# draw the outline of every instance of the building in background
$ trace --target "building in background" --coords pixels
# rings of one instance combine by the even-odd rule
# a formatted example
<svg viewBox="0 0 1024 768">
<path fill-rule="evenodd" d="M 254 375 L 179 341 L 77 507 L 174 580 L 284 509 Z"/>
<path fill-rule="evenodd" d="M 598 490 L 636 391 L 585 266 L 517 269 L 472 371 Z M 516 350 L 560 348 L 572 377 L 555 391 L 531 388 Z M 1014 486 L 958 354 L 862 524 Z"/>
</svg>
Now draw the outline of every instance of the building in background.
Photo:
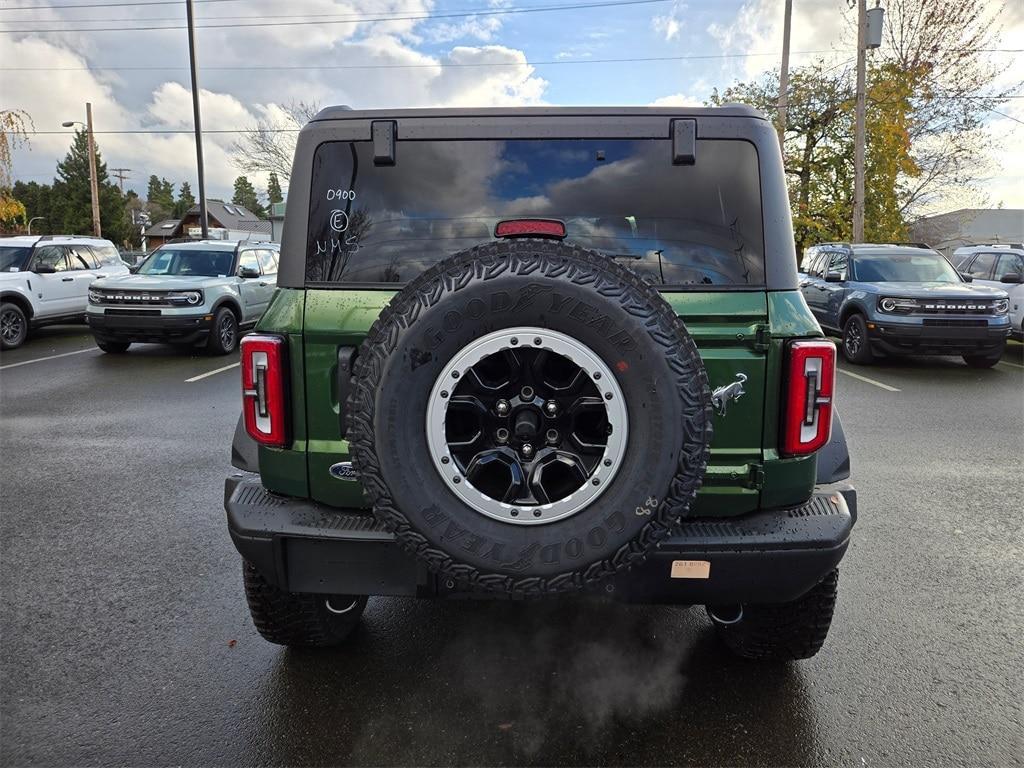
<svg viewBox="0 0 1024 768">
<path fill-rule="evenodd" d="M 910 227 L 910 240 L 917 242 L 924 242 L 948 256 L 959 246 L 974 244 L 1024 243 L 1024 209 L 961 209 L 952 212 L 921 218 Z"/>
<path fill-rule="evenodd" d="M 271 204 L 269 212 L 269 220 L 271 224 L 271 238 L 273 242 L 281 243 L 286 207 L 286 201 Z"/>
<path fill-rule="evenodd" d="M 212 198 L 207 202 L 209 235 L 211 239 L 268 241 L 272 239 L 272 221 L 261 219 L 244 207 Z M 197 239 L 201 237 L 199 206 L 195 205 L 179 220 L 171 219 L 158 222 L 147 229 L 144 234 L 145 240 L 143 246 L 146 251 L 151 251 L 170 240 L 186 238 Z"/>
</svg>

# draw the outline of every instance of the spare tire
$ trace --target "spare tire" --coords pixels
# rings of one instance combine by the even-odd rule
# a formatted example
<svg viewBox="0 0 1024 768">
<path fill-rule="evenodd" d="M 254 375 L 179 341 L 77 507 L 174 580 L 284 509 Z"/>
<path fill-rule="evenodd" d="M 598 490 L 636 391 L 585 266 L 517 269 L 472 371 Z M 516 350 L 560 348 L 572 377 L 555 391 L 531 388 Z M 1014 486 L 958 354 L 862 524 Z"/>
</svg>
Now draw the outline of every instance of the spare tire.
<svg viewBox="0 0 1024 768">
<path fill-rule="evenodd" d="M 455 255 L 425 272 L 397 294 L 377 319 L 359 351 L 346 414 L 353 463 L 374 510 L 404 548 L 426 562 L 432 570 L 466 587 L 518 594 L 541 594 L 585 589 L 640 562 L 691 507 L 708 463 L 711 432 L 711 395 L 700 356 L 683 323 L 655 289 L 607 256 L 553 240 L 519 239 L 484 244 Z"/>
</svg>

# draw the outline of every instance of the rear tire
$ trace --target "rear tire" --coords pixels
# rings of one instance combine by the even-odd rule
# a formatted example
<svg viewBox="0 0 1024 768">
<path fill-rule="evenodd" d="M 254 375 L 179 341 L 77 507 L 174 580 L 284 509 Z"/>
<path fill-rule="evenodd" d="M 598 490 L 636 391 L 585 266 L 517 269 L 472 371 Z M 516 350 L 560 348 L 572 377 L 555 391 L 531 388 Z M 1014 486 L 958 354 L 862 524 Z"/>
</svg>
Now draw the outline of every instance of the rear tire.
<svg viewBox="0 0 1024 768">
<path fill-rule="evenodd" d="M 998 352 L 987 355 L 963 355 L 963 360 L 969 367 L 981 369 L 991 368 L 1000 361 L 1005 350 L 1005 346 L 999 348 Z"/>
<path fill-rule="evenodd" d="M 742 658 L 765 661 L 788 661 L 811 658 L 820 650 L 828 634 L 836 602 L 838 585 L 838 570 L 833 570 L 817 585 L 803 596 L 791 602 L 778 604 L 748 605 L 728 608 L 708 606 L 707 611 L 715 626 L 717 635 L 731 651 Z"/>
<path fill-rule="evenodd" d="M 23 344 L 28 335 L 28 319 L 21 307 L 13 303 L 5 302 L 0 305 L 0 349 L 6 350 L 18 348 Z"/>
<path fill-rule="evenodd" d="M 849 317 L 844 325 L 842 339 L 842 349 L 844 358 L 851 363 L 859 365 L 868 365 L 874 361 L 874 355 L 871 349 L 868 337 L 868 332 L 864 315 L 854 314 Z"/>
<path fill-rule="evenodd" d="M 215 314 L 209 334 L 207 348 L 210 353 L 216 355 L 226 355 L 234 351 L 238 345 L 238 322 L 233 312 L 228 307 L 221 307 Z"/>
<path fill-rule="evenodd" d="M 122 354 L 126 352 L 130 346 L 130 343 L 123 342 L 103 341 L 97 340 L 96 344 L 103 352 L 111 354 Z"/>
<path fill-rule="evenodd" d="M 263 638 L 272 643 L 294 647 L 327 647 L 337 645 L 344 641 L 358 625 L 367 602 L 367 596 L 345 596 L 286 592 L 268 583 L 251 563 L 243 560 L 243 573 L 246 598 L 254 625 Z"/>
</svg>

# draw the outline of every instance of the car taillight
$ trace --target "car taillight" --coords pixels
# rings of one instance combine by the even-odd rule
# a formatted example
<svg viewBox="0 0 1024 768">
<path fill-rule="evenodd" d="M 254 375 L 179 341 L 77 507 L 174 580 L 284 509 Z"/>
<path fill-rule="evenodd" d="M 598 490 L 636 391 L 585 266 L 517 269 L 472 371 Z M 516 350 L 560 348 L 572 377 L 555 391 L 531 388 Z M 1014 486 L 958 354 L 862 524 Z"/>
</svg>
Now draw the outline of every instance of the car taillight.
<svg viewBox="0 0 1024 768">
<path fill-rule="evenodd" d="M 244 419 L 247 433 L 260 444 L 278 447 L 286 447 L 288 440 L 285 388 L 287 371 L 286 360 L 286 342 L 282 337 L 262 335 L 249 335 L 241 340 L 241 361 Z"/>
<path fill-rule="evenodd" d="M 831 433 L 835 370 L 835 347 L 832 342 L 823 340 L 803 340 L 792 342 L 788 348 L 788 355 L 786 389 L 786 400 L 784 408 L 781 453 L 788 456 L 806 455 L 818 450 L 829 441 Z"/>
</svg>

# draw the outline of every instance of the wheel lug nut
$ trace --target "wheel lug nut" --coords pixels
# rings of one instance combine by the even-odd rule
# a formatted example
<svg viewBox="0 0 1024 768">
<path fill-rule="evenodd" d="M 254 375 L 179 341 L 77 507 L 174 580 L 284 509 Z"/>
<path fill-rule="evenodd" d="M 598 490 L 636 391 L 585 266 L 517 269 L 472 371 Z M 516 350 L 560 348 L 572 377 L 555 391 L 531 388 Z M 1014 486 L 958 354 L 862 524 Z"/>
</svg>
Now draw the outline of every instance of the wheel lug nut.
<svg viewBox="0 0 1024 768">
<path fill-rule="evenodd" d="M 495 409 L 498 414 L 503 416 L 507 414 L 510 409 L 510 403 L 506 400 L 503 399 L 498 401 L 495 405 Z"/>
<path fill-rule="evenodd" d="M 558 406 L 556 402 L 552 400 L 550 400 L 545 403 L 544 410 L 549 417 L 553 417 L 557 414 L 558 410 Z"/>
<path fill-rule="evenodd" d="M 533 455 L 534 450 L 531 444 L 527 443 L 522 446 L 521 451 L 524 457 L 528 458 Z"/>
</svg>

